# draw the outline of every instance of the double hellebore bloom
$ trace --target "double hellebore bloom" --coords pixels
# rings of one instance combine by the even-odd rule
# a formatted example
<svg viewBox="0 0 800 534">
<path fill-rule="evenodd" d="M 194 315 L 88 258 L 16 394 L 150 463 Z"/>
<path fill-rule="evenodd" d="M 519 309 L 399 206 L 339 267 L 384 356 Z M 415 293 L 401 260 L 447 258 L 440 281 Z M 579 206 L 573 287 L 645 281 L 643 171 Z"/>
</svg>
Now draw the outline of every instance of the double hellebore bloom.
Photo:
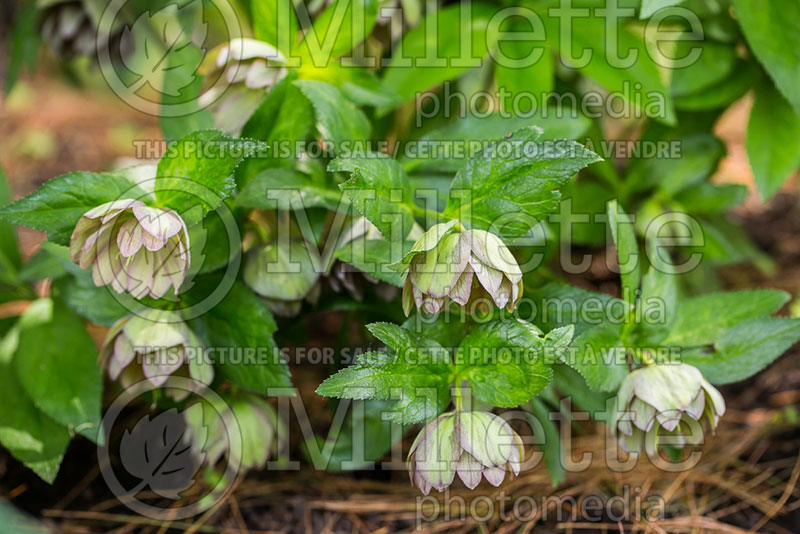
<svg viewBox="0 0 800 534">
<path fill-rule="evenodd" d="M 118 294 L 126 291 L 137 299 L 148 295 L 154 298 L 160 298 L 173 286 L 176 294 L 184 279 L 190 264 L 189 239 L 185 223 L 175 211 L 150 207 L 137 200 L 126 199 L 109 202 L 86 212 L 77 223 L 71 237 L 70 246 L 70 258 L 82 268 L 92 267 L 93 280 L 96 286 L 110 285 Z"/>
<path fill-rule="evenodd" d="M 490 302 L 512 312 L 522 295 L 522 273 L 514 257 L 499 237 L 483 230 L 455 230 L 457 221 L 453 221 L 435 225 L 422 235 L 406 256 L 392 267 L 398 270 L 407 270 L 408 274 L 403 289 L 402 303 L 405 314 L 409 314 L 413 304 L 426 313 L 439 313 L 451 300 L 463 306 L 476 302 L 487 310 Z"/>
<path fill-rule="evenodd" d="M 272 44 L 250 38 L 236 38 L 211 50 L 197 71 L 215 84 L 202 94 L 199 100 L 200 105 L 208 106 L 217 101 L 224 93 L 224 97 L 216 104 L 215 121 L 218 126 L 230 132 L 238 131 L 263 99 L 264 91 L 268 90 L 287 74 L 286 59 Z"/>
<path fill-rule="evenodd" d="M 247 394 L 237 394 L 224 396 L 224 405 L 212 405 L 205 401 L 194 404 L 183 412 L 189 431 L 186 436 L 190 442 L 193 452 L 198 456 L 205 455 L 208 464 L 214 466 L 224 456 L 228 456 L 228 461 L 244 469 L 264 468 L 272 451 L 279 448 L 279 439 L 285 439 L 286 433 L 282 428 L 282 422 L 270 404 L 255 395 Z M 231 430 L 234 425 L 238 432 L 238 436 Z"/>
<path fill-rule="evenodd" d="M 656 451 L 661 437 L 670 436 L 668 443 L 673 446 L 700 443 L 702 436 L 700 421 L 707 420 L 712 431 L 725 411 L 724 398 L 702 375 L 698 369 L 689 364 L 674 364 L 650 365 L 634 371 L 627 376 L 617 393 L 615 410 L 610 425 L 621 447 L 628 452 L 639 452 L 643 447 L 650 455 Z"/>
<path fill-rule="evenodd" d="M 122 318 L 111 327 L 101 351 L 101 360 L 103 367 L 108 369 L 109 376 L 114 380 L 119 379 L 123 387 L 128 387 L 144 379 L 149 380 L 156 388 L 168 384 L 169 377 L 176 375 L 187 377 L 206 385 L 210 384 L 214 375 L 213 364 L 207 360 L 203 345 L 191 329 L 173 312 L 158 310 L 151 310 L 141 316 L 137 315 Z M 179 392 L 176 396 L 180 398 L 186 396 Z"/>
<path fill-rule="evenodd" d="M 480 482 L 482 475 L 494 486 L 500 486 L 508 469 L 515 474 L 519 473 L 524 447 L 519 435 L 500 417 L 486 412 L 462 412 L 458 411 L 441 415 L 426 425 L 413 443 L 409 453 L 408 465 L 411 482 L 427 495 L 432 487 L 441 492 L 453 483 L 456 473 L 469 489 L 474 489 Z"/>
</svg>

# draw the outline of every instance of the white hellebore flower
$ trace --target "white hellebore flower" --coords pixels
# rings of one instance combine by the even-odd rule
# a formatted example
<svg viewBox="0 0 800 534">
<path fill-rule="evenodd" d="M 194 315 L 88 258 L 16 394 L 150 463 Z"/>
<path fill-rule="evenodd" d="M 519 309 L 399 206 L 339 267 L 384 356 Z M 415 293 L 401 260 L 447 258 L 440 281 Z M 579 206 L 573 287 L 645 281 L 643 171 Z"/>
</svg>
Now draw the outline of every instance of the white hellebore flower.
<svg viewBox="0 0 800 534">
<path fill-rule="evenodd" d="M 154 298 L 160 298 L 173 286 L 176 294 L 184 279 L 190 264 L 189 239 L 185 223 L 177 213 L 171 210 L 150 207 L 137 200 L 126 199 L 109 202 L 86 212 L 78 222 L 71 236 L 70 247 L 70 258 L 82 268 L 92 267 L 93 282 L 98 286 L 110 285 L 118 294 L 126 291 L 138 299 L 148 295 Z"/>
<path fill-rule="evenodd" d="M 456 473 L 469 489 L 474 489 L 480 482 L 483 475 L 493 486 L 499 486 L 504 479 L 507 470 L 519 475 L 524 448 L 521 439 L 501 417 L 485 412 L 452 412 L 441 415 L 426 425 L 412 444 L 407 462 L 412 483 L 427 495 L 432 488 L 442 491 L 453 483 Z"/>
<path fill-rule="evenodd" d="M 215 104 L 215 122 L 218 127 L 230 132 L 238 132 L 263 99 L 264 93 L 284 77 L 288 72 L 285 66 L 287 62 L 286 58 L 271 44 L 251 38 L 236 38 L 211 50 L 197 71 L 214 84 L 200 96 L 199 104 L 204 107 Z"/>
<path fill-rule="evenodd" d="M 214 376 L 213 364 L 207 360 L 203 345 L 196 335 L 174 312 L 159 310 L 151 310 L 142 316 L 136 315 L 122 318 L 111 327 L 101 350 L 101 362 L 112 380 L 119 379 L 123 387 L 128 387 L 146 378 L 155 387 L 168 386 L 169 378 L 174 375 L 182 375 L 205 385 L 210 384 Z M 186 395 L 176 394 L 179 399 Z"/>
<path fill-rule="evenodd" d="M 421 236 L 402 260 L 392 265 L 394 269 L 408 271 L 402 295 L 403 310 L 407 316 L 413 305 L 427 313 L 439 313 L 451 300 L 463 306 L 476 302 L 486 309 L 492 301 L 497 307 L 513 311 L 522 295 L 523 282 L 521 270 L 514 257 L 499 237 L 487 231 L 475 229 L 460 231 L 454 230 L 456 221 L 434 225 Z"/>
<path fill-rule="evenodd" d="M 687 364 L 674 364 L 652 365 L 635 370 L 626 377 L 617 393 L 616 404 L 610 426 L 621 447 L 628 452 L 639 452 L 643 448 L 651 455 L 656 452 L 661 437 L 670 436 L 669 445 L 676 446 L 699 443 L 702 438 L 701 423 L 704 418 L 713 431 L 726 408 L 724 399 L 718 390 L 711 385 L 697 368 Z"/>
</svg>

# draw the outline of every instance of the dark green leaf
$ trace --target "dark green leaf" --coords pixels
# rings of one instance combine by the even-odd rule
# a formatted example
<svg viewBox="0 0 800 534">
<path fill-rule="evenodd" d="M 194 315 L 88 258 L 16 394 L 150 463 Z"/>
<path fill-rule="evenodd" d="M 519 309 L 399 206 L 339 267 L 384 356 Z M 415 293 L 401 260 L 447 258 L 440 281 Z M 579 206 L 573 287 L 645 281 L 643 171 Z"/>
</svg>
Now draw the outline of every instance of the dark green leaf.
<svg viewBox="0 0 800 534">
<path fill-rule="evenodd" d="M 784 291 L 759 289 L 710 294 L 692 298 L 680 302 L 677 315 L 669 336 L 661 344 L 689 347 L 716 343 L 719 338 L 725 331 L 746 320 L 767 317 L 782 307 L 791 298 Z"/>
<path fill-rule="evenodd" d="M 350 179 L 340 185 L 340 189 L 348 196 L 357 210 L 362 214 L 389 240 L 396 241 L 406 237 L 414 225 L 414 205 L 407 177 L 404 170 L 397 161 L 381 154 L 371 154 L 371 157 L 355 158 L 338 158 L 329 165 L 328 170 L 334 172 L 350 172 L 352 175 Z"/>
<path fill-rule="evenodd" d="M 157 205 L 170 208 L 180 213 L 188 226 L 196 224 L 209 212 L 219 207 L 222 203 L 234 190 L 235 184 L 232 173 L 243 159 L 252 155 L 263 156 L 267 149 L 267 145 L 256 141 L 230 138 L 220 130 L 200 130 L 185 136 L 170 144 L 158 165 L 157 175 L 154 187 Z"/>
<path fill-rule="evenodd" d="M 102 442 L 103 438 L 100 428 L 101 412 L 102 378 L 95 343 L 84 327 L 83 321 L 59 300 L 44 300 L 39 303 L 44 309 L 50 307 L 49 313 L 45 312 L 29 321 L 27 313 L 21 320 L 18 348 L 14 363 L 20 384 L 36 406 L 58 423 L 96 442 Z"/>
<path fill-rule="evenodd" d="M 797 30 L 796 21 L 800 19 L 800 4 L 793 0 L 764 0 L 757 2 L 749 0 L 733 0 L 733 5 L 737 19 L 743 30 L 748 43 L 761 64 L 765 67 L 781 92 L 792 105 L 796 113 L 800 116 L 800 70 L 796 69 L 800 62 L 800 34 Z"/>
<path fill-rule="evenodd" d="M 598 156 L 577 143 L 570 141 L 539 141 L 541 130 L 533 128 L 520 129 L 509 137 L 491 144 L 469 162 L 457 174 L 452 182 L 445 216 L 459 219 L 468 227 L 490 230 L 510 238 L 526 235 L 533 226 L 545 219 L 546 215 L 556 210 L 560 196 L 558 189 L 581 169 L 598 160 Z"/>
<path fill-rule="evenodd" d="M 800 117 L 794 113 L 792 107 L 767 79 L 756 87 L 755 102 L 751 112 L 747 130 L 747 139 L 746 144 L 748 156 L 761 197 L 767 201 L 800 165 Z"/>
<path fill-rule="evenodd" d="M 582 375 L 591 389 L 598 391 L 615 391 L 628 373 L 626 354 L 626 349 L 621 339 L 621 329 L 619 324 L 608 323 L 597 326 L 585 331 L 576 337 L 572 344 L 573 349 L 564 358 L 565 363 Z"/>
<path fill-rule="evenodd" d="M 68 430 L 54 421 L 36 407 L 20 384 L 14 371 L 12 360 L 16 346 L 16 338 L 19 332 L 15 327 L 0 344 L 0 404 L 3 408 L 0 412 L 0 442 L 12 455 L 31 469 L 46 482 L 50 484 L 54 481 L 70 439 Z M 18 357 L 28 357 L 25 353 Z"/>
<path fill-rule="evenodd" d="M 683 353 L 683 361 L 697 367 L 703 374 L 706 379 L 715 384 L 724 384 L 741 381 L 759 372 L 785 352 L 800 339 L 800 319 L 784 318 L 762 318 L 749 320 L 738 324 L 722 333 L 715 345 L 716 351 L 695 350 Z"/>
<path fill-rule="evenodd" d="M 622 295 L 624 300 L 633 306 L 636 301 L 636 292 L 639 288 L 641 280 L 641 258 L 632 219 L 622 219 L 628 217 L 620 208 L 616 199 L 608 202 L 608 220 L 614 242 L 616 247 L 622 285 Z"/>
<path fill-rule="evenodd" d="M 457 364 L 458 379 L 469 380 L 474 394 L 481 401 L 500 407 L 514 407 L 524 403 L 542 391 L 552 379 L 552 372 L 545 353 L 545 342 L 539 329 L 532 324 L 517 320 L 496 320 L 477 327 L 464 338 L 458 349 Z M 554 336 L 551 345 L 555 348 L 557 344 Z"/>
<path fill-rule="evenodd" d="M 146 194 L 129 179 L 116 174 L 105 173 L 73 172 L 54 178 L 29 195 L 0 209 L 0 219 L 47 232 L 49 241 L 62 245 L 67 245 L 75 225 L 82 215 L 95 207 L 114 200 L 129 198 L 147 200 Z"/>
<path fill-rule="evenodd" d="M 342 94 L 341 90 L 334 86 L 324 82 L 311 80 L 299 80 L 294 83 L 311 102 L 315 113 L 317 129 L 328 148 L 337 154 L 358 150 L 364 151 L 366 147 L 363 143 L 369 139 L 371 131 L 371 125 L 364 113 Z"/>
<path fill-rule="evenodd" d="M 245 286 L 237 281 L 223 300 L 208 312 L 192 321 L 192 327 L 205 343 L 207 347 L 222 348 L 232 352 L 224 354 L 218 353 L 214 354 L 216 367 L 221 376 L 230 380 L 241 388 L 265 395 L 269 388 L 291 387 L 290 374 L 287 364 L 280 354 L 272 336 L 277 329 L 272 312 Z M 247 357 L 248 352 L 253 356 Z"/>
</svg>

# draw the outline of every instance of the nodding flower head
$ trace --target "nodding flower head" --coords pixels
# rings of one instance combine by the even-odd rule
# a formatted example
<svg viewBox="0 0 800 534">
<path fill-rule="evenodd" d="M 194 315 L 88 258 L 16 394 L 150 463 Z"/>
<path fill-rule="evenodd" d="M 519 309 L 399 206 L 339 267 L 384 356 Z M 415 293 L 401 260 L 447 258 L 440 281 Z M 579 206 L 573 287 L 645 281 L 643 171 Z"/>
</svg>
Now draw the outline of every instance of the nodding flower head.
<svg viewBox="0 0 800 534">
<path fill-rule="evenodd" d="M 101 362 L 113 380 L 119 379 L 123 387 L 128 387 L 144 379 L 159 387 L 168 384 L 169 378 L 174 375 L 186 376 L 205 385 L 210 384 L 214 376 L 213 364 L 206 360 L 206 354 L 202 343 L 190 328 L 172 311 L 152 310 L 140 316 L 129 316 L 118 321 L 111 327 L 101 351 Z M 189 394 L 170 390 L 173 397 L 182 398 Z"/>
<path fill-rule="evenodd" d="M 190 264 L 189 239 L 186 225 L 180 216 L 172 210 L 149 207 L 139 200 L 126 199 L 109 202 L 86 212 L 77 223 L 71 236 L 70 247 L 71 260 L 83 268 L 92 268 L 93 281 L 98 286 L 110 285 L 118 293 L 127 292 L 136 298 L 148 297 L 161 298 L 172 286 L 176 294 L 183 281 Z"/>
<path fill-rule="evenodd" d="M 691 365 L 681 363 L 675 364 L 651 365 L 635 370 L 626 377 L 618 391 L 610 427 L 622 448 L 629 452 L 639 452 L 643 448 L 650 454 L 654 454 L 662 437 L 670 435 L 669 444 L 677 447 L 697 443 L 702 439 L 701 422 L 705 419 L 712 431 L 726 410 L 723 396 L 704 378 L 699 370 Z"/>
<path fill-rule="evenodd" d="M 441 492 L 453 483 L 456 473 L 468 488 L 473 489 L 480 483 L 482 476 L 494 486 L 499 486 L 505 478 L 506 471 L 511 471 L 515 474 L 519 474 L 524 448 L 521 439 L 501 417 L 485 412 L 452 412 L 441 415 L 426 425 L 414 441 L 408 457 L 408 465 L 411 482 L 427 495 L 432 487 Z"/>
<path fill-rule="evenodd" d="M 423 234 L 401 261 L 393 265 L 394 269 L 407 271 L 402 300 L 404 312 L 408 315 L 413 305 L 427 313 L 439 313 L 451 300 L 463 306 L 478 303 L 487 309 L 490 303 L 512 312 L 522 295 L 522 273 L 516 260 L 500 238 L 489 232 L 477 229 L 455 230 L 456 220 L 436 225 Z"/>
</svg>

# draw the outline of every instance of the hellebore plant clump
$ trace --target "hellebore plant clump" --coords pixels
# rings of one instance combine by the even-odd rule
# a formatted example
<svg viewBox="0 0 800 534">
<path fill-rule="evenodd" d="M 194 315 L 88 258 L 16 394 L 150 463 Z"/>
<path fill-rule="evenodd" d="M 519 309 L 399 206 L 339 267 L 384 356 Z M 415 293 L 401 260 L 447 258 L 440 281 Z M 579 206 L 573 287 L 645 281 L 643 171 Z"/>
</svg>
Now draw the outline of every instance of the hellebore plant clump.
<svg viewBox="0 0 800 534">
<path fill-rule="evenodd" d="M 752 87 L 755 97 L 747 143 L 758 191 L 768 198 L 800 163 L 800 149 L 773 149 L 781 140 L 765 140 L 766 117 L 783 123 L 774 135 L 800 131 L 800 84 L 775 53 L 759 36 L 766 34 L 748 1 L 691 2 L 699 21 L 716 29 L 697 45 L 712 61 L 672 69 L 648 55 L 645 31 L 651 9 L 623 18 L 622 40 L 641 54 L 635 67 L 615 68 L 605 61 L 604 20 L 596 14 L 576 22 L 574 31 L 597 56 L 586 66 L 570 65 L 556 19 L 545 8 L 531 7 L 549 31 L 542 63 L 514 69 L 495 58 L 503 44 L 488 23 L 496 9 L 477 2 L 465 19 L 458 4 L 418 11 L 395 41 L 378 15 L 378 2 L 333 0 L 304 22 L 289 1 L 273 0 L 273 10 L 288 8 L 285 28 L 256 2 L 239 15 L 248 33 L 204 48 L 191 39 L 199 32 L 172 7 L 129 23 L 126 53 L 147 60 L 139 45 L 164 32 L 178 44 L 164 49 L 161 102 L 165 109 L 180 96 L 194 103 L 189 113 L 160 118 L 168 147 L 161 159 L 107 172 L 73 172 L 53 178 L 22 200 L 2 202 L 4 299 L 35 301 L 5 333 L 0 361 L 0 403 L 44 424 L 6 433 L 0 416 L 0 443 L 47 482 L 53 482 L 70 439 L 78 434 L 103 445 L 103 392 L 116 393 L 143 381 L 152 387 L 148 407 L 154 413 L 178 410 L 192 451 L 214 468 L 224 460 L 257 470 L 287 448 L 287 424 L 272 407 L 276 396 L 294 394 L 291 367 L 278 348 L 318 343 L 313 326 L 338 313 L 344 323 L 335 347 L 354 349 L 352 362 L 340 354 L 325 368 L 316 392 L 336 404 L 352 398 L 365 408 L 348 412 L 344 429 L 331 437 L 327 469 L 357 469 L 381 459 L 402 436 L 391 425 L 418 432 L 406 456 L 412 483 L 424 493 L 460 483 L 473 490 L 484 479 L 496 487 L 525 468 L 524 433 L 502 415 L 518 408 L 537 420 L 548 439 L 538 441 L 554 484 L 564 479 L 563 450 L 549 412 L 559 410 L 559 398 L 575 396 L 629 453 L 678 456 L 704 443 L 725 415 L 725 401 L 716 387 L 756 375 L 800 339 L 800 319 L 773 316 L 790 297 L 778 290 L 717 291 L 716 267 L 748 260 L 767 273 L 774 266 L 725 214 L 744 199 L 746 187 L 710 181 L 725 150 L 712 131 L 717 118 Z M 466 99 L 501 86 L 512 93 L 581 94 L 599 85 L 606 94 L 635 84 L 663 104 L 660 115 L 629 97 L 632 118 L 620 119 L 645 142 L 681 142 L 681 157 L 613 159 L 598 149 L 614 117 L 593 118 L 543 97 L 537 110 L 509 114 L 510 102 L 496 97 L 485 108 L 452 117 L 423 103 L 456 88 Z M 574 246 L 600 251 L 613 244 L 622 298 L 569 285 L 559 268 Z M 213 406 L 192 393 L 216 392 L 241 431 L 241 449 L 232 449 Z M 45 231 L 48 239 L 29 261 L 22 263 L 11 224 Z M 424 59 L 431 27 L 450 62 L 436 69 L 402 62 L 397 47 L 415 61 Z M 458 67 L 459 38 L 470 39 L 484 66 Z M 48 23 L 42 34 L 53 49 L 84 49 Z M 110 328 L 99 354 L 84 323 Z M 270 356 L 253 360 L 228 356 L 264 349 Z M 690 228 L 702 238 L 674 247 Z M 355 63 L 349 54 L 364 54 L 384 61 Z M 176 378 L 196 385 L 192 391 L 175 391 Z M 44 297 L 32 289 L 41 280 L 52 281 Z M 769 1 L 800 16 L 791 1 Z M 352 445 L 360 425 L 367 447 Z M 330 33 L 332 41 L 322 52 L 317 39 Z M 391 139 L 401 150 L 374 148 Z M 679 21 L 676 30 L 689 35 L 691 26 Z M 24 440 L 48 445 L 29 451 Z M 428 144 L 445 151 L 410 150 Z M 622 310 L 620 321 L 602 311 Z"/>
</svg>

